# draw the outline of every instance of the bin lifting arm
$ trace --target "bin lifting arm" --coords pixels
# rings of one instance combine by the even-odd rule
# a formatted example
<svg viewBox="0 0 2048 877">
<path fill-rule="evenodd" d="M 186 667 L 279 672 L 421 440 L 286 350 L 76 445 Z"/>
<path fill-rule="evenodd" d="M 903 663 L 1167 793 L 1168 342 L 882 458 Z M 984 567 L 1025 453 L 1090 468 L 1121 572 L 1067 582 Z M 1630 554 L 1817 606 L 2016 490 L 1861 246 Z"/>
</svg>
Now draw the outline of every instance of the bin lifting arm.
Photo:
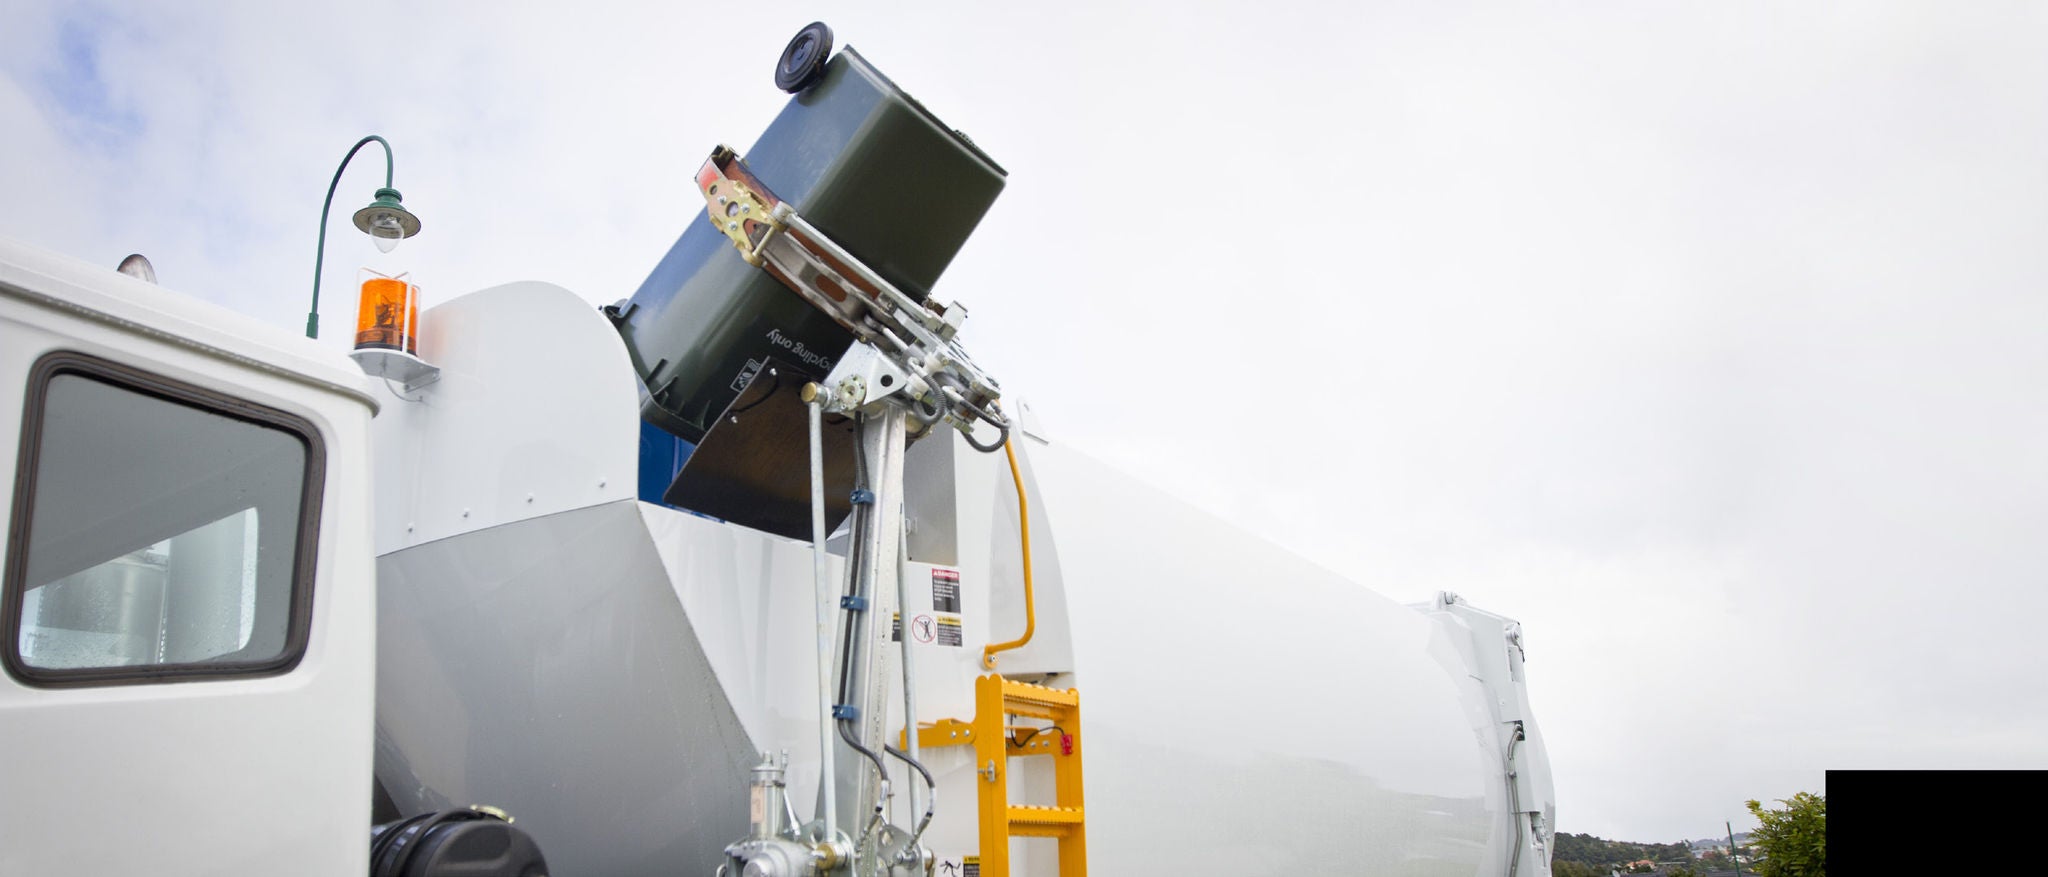
<svg viewBox="0 0 2048 877">
<path fill-rule="evenodd" d="M 853 334 L 857 342 L 822 384 L 830 395 L 826 410 L 851 413 L 895 396 L 905 401 L 913 422 L 928 425 L 944 420 L 972 436 L 973 421 L 980 420 L 1005 433 L 1010 425 L 999 409 L 1000 385 L 972 362 L 955 338 L 967 315 L 962 305 L 921 302 L 897 288 L 802 217 L 755 176 L 736 152 L 721 144 L 700 169 L 695 180 L 707 204 L 706 218 L 733 243 L 747 263 L 762 268 Z"/>
</svg>

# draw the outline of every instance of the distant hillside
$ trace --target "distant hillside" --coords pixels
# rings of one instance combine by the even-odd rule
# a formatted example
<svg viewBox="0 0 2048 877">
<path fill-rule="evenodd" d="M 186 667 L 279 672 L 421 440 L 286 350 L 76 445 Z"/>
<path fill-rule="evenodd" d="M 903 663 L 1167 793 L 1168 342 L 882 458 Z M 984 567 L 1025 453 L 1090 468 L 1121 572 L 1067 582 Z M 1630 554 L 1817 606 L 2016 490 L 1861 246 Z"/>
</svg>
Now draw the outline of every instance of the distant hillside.
<svg viewBox="0 0 2048 877">
<path fill-rule="evenodd" d="M 1554 838 L 1553 862 L 1570 862 L 1586 866 L 1603 875 L 1612 870 L 1623 869 L 1631 863 L 1645 860 L 1661 863 L 1691 861 L 1693 857 L 1687 840 L 1666 844 L 1653 844 L 1606 840 L 1589 835 L 1561 833 Z M 1558 869 L 1554 864 L 1553 868 L 1561 874 L 1570 869 Z"/>
</svg>

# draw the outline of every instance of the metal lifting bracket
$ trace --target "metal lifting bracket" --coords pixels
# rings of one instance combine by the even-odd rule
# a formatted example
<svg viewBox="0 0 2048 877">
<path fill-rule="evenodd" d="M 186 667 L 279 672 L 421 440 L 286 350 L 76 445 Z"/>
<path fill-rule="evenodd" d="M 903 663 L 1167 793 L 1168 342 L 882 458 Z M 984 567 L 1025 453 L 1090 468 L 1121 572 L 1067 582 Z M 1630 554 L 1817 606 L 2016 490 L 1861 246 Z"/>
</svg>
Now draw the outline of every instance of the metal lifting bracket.
<svg viewBox="0 0 2048 877">
<path fill-rule="evenodd" d="M 859 342 L 824 381 L 827 411 L 841 413 L 866 410 L 891 397 L 901 398 L 915 423 L 914 433 L 942 421 L 969 432 L 977 420 L 1005 430 L 1009 424 L 997 408 L 1000 385 L 972 362 L 955 338 L 967 315 L 963 306 L 922 301 L 902 291 L 810 223 L 759 180 L 735 151 L 721 144 L 700 169 L 695 180 L 706 202 L 706 219 L 731 241 L 746 262 L 763 269 L 836 321 Z"/>
</svg>

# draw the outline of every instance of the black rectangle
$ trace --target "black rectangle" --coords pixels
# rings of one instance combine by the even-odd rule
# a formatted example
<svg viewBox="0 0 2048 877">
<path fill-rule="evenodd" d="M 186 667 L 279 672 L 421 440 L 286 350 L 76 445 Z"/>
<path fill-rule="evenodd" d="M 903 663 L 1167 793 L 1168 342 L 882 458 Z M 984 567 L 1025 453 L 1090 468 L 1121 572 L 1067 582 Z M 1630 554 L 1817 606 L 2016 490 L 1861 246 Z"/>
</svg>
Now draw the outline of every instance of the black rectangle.
<svg viewBox="0 0 2048 877">
<path fill-rule="evenodd" d="M 799 390 L 812 377 L 785 360 L 768 358 L 689 456 L 661 499 L 667 504 L 792 539 L 811 540 L 808 411 Z M 850 495 L 853 487 L 853 421 L 835 415 L 826 417 L 820 430 L 824 441 L 826 526 L 830 531 L 851 511 Z"/>
</svg>

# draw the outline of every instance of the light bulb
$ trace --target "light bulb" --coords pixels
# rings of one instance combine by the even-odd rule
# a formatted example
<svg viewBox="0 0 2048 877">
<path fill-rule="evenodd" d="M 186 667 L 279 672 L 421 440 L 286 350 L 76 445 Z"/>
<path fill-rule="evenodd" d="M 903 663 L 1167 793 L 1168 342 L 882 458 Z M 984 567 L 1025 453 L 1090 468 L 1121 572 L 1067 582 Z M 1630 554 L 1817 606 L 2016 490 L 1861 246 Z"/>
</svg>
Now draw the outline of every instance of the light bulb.
<svg viewBox="0 0 2048 877">
<path fill-rule="evenodd" d="M 398 217 L 390 211 L 381 211 L 370 218 L 368 231 L 380 252 L 390 254 L 404 237 L 404 230 Z"/>
</svg>

